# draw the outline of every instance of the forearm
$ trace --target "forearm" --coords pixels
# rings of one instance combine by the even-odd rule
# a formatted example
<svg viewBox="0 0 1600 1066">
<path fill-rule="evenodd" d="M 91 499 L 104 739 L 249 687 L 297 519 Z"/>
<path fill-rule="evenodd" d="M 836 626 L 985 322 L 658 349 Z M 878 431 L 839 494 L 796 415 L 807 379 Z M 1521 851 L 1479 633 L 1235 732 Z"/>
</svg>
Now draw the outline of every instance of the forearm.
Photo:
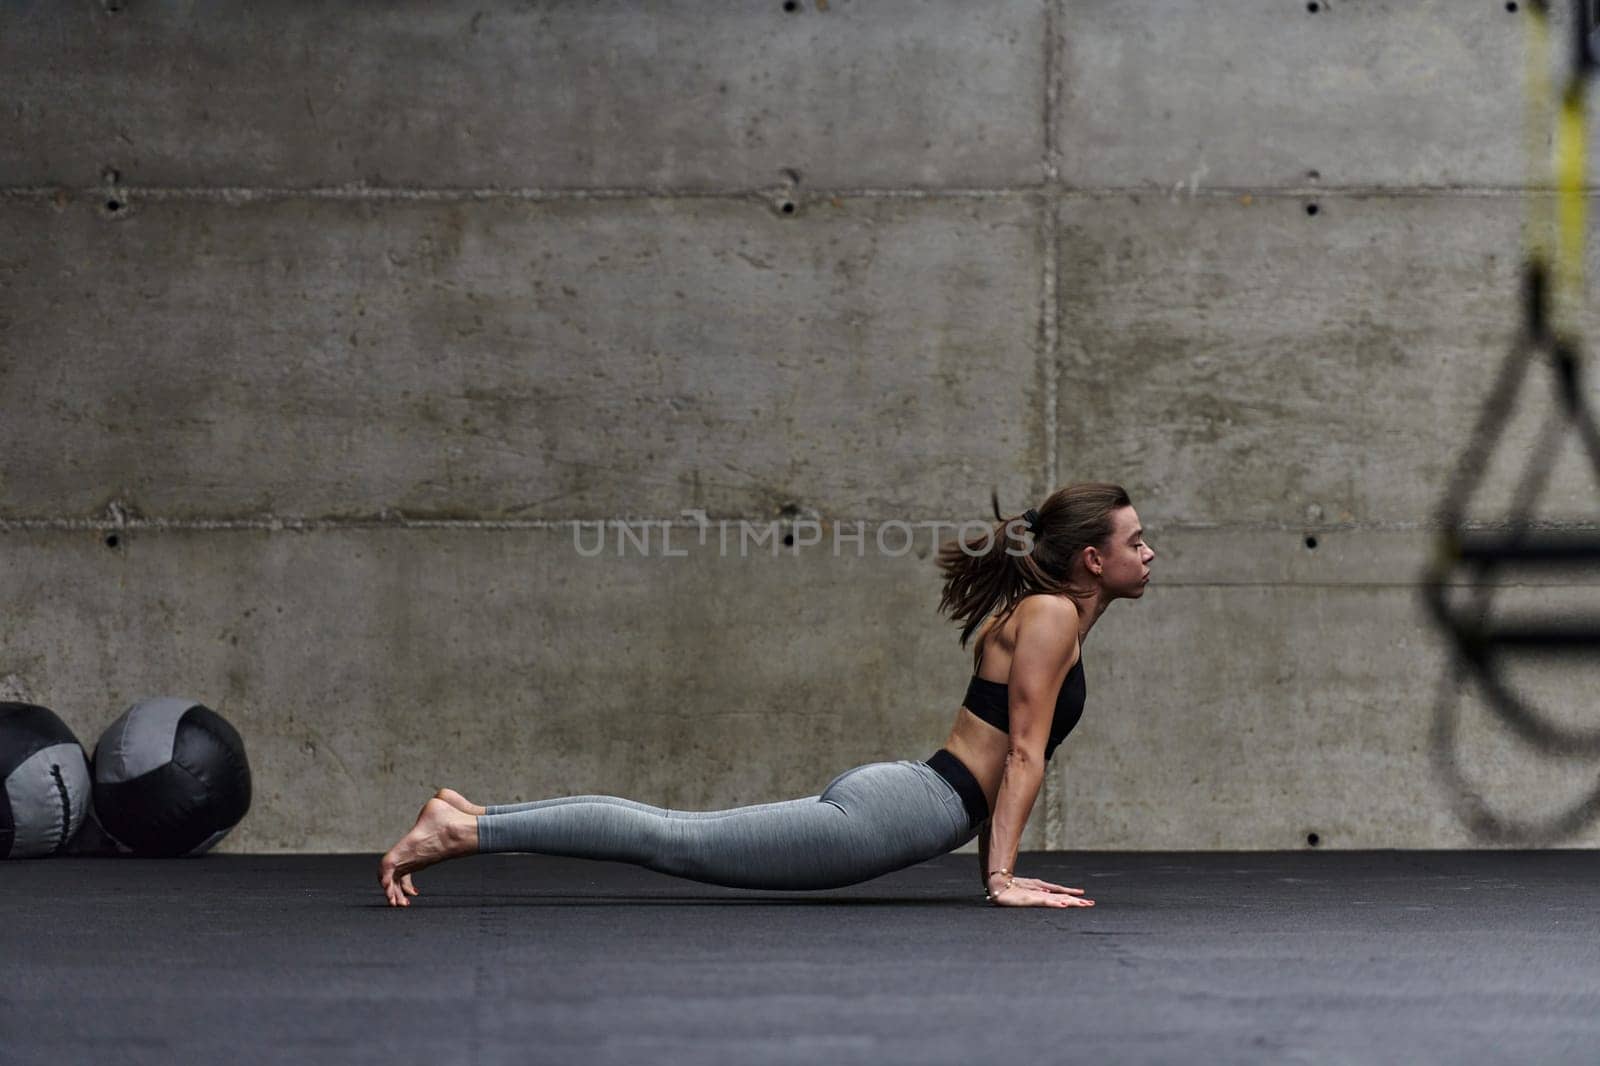
<svg viewBox="0 0 1600 1066">
<path fill-rule="evenodd" d="M 1008 757 L 989 826 L 984 872 L 986 883 L 990 871 L 1002 869 L 1014 872 L 1021 836 L 1041 786 L 1043 778 L 1043 764 L 1013 751 Z"/>
</svg>

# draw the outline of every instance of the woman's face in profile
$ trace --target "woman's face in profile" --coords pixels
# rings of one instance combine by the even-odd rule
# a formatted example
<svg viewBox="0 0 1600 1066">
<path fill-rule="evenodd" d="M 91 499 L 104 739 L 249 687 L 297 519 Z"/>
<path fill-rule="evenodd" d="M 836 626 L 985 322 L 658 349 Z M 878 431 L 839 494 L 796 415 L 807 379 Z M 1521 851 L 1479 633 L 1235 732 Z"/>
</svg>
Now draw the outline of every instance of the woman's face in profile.
<svg viewBox="0 0 1600 1066">
<path fill-rule="evenodd" d="M 1103 567 L 1100 577 L 1102 585 L 1112 597 L 1141 598 L 1150 574 L 1150 564 L 1156 554 L 1144 541 L 1142 524 L 1135 509 L 1129 505 L 1112 512 L 1112 533 L 1109 542 L 1102 551 Z"/>
</svg>

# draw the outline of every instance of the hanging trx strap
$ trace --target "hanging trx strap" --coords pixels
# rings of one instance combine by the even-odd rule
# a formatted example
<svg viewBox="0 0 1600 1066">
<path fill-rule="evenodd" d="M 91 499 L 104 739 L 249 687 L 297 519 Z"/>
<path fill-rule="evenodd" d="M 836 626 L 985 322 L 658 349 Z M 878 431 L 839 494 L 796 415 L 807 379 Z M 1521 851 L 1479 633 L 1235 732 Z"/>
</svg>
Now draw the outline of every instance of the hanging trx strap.
<svg viewBox="0 0 1600 1066">
<path fill-rule="evenodd" d="M 1530 515 L 1554 469 L 1557 447 L 1566 433 L 1575 431 L 1600 481 L 1600 434 L 1583 398 L 1578 328 L 1584 303 L 1585 91 L 1595 64 L 1595 19 L 1590 0 L 1572 0 L 1572 63 L 1560 96 L 1554 148 L 1555 215 L 1552 219 L 1544 136 L 1550 128 L 1549 0 L 1528 0 L 1527 128 L 1530 204 L 1525 221 L 1521 327 L 1467 442 L 1439 509 L 1434 556 L 1422 583 L 1425 603 L 1451 643 L 1454 661 L 1435 713 L 1433 747 L 1468 824 L 1482 837 L 1503 840 L 1550 840 L 1581 828 L 1600 813 L 1600 788 L 1572 808 L 1539 825 L 1510 822 L 1492 813 L 1462 777 L 1454 757 L 1454 699 L 1465 677 L 1477 682 L 1490 708 L 1522 739 L 1545 752 L 1567 756 L 1600 754 L 1600 728 L 1582 732 L 1555 725 L 1526 705 L 1504 680 L 1500 660 L 1504 652 L 1559 654 L 1600 650 L 1600 617 L 1492 622 L 1488 616 L 1495 568 L 1600 566 L 1600 536 L 1588 531 L 1566 532 L 1529 529 Z M 1527 458 L 1504 529 L 1466 529 L 1466 506 L 1488 469 L 1490 456 L 1510 417 L 1518 394 L 1535 357 L 1548 359 L 1557 389 L 1556 403 Z M 1470 603 L 1453 605 L 1447 595 L 1452 575 L 1470 580 Z"/>
</svg>

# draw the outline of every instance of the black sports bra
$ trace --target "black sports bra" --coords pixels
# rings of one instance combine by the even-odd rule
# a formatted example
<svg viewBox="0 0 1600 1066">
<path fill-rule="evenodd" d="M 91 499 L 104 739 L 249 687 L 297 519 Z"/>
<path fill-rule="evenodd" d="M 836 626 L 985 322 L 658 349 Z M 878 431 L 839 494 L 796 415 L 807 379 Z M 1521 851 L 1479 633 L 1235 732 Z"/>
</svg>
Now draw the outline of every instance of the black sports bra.
<svg viewBox="0 0 1600 1066">
<path fill-rule="evenodd" d="M 1045 755 L 1047 761 L 1064 738 L 1070 733 L 1081 717 L 1086 695 L 1081 650 L 1079 659 L 1064 679 L 1057 699 Z M 979 718 L 1005 732 L 1009 732 L 1008 684 L 977 677 L 976 671 L 971 678 L 963 704 Z"/>
</svg>

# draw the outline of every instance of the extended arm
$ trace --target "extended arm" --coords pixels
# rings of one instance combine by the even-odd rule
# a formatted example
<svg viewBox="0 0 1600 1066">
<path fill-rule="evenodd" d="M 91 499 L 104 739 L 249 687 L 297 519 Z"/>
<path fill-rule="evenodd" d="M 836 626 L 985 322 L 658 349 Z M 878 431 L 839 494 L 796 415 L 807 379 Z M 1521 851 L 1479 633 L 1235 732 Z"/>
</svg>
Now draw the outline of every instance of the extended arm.
<svg viewBox="0 0 1600 1066">
<path fill-rule="evenodd" d="M 1069 600 L 1034 596 L 1018 607 L 1018 635 L 1009 678 L 1009 747 L 987 837 L 984 872 L 986 888 L 997 897 L 1013 874 L 1021 836 L 1043 781 L 1046 746 L 1059 690 L 1078 650 L 1078 614 Z"/>
<path fill-rule="evenodd" d="M 1031 757 L 1026 751 L 1014 748 L 1008 753 L 991 823 L 990 842 L 984 868 L 986 889 L 997 894 L 1015 873 L 1015 863 L 1021 836 L 1043 780 L 1043 757 Z"/>
</svg>

